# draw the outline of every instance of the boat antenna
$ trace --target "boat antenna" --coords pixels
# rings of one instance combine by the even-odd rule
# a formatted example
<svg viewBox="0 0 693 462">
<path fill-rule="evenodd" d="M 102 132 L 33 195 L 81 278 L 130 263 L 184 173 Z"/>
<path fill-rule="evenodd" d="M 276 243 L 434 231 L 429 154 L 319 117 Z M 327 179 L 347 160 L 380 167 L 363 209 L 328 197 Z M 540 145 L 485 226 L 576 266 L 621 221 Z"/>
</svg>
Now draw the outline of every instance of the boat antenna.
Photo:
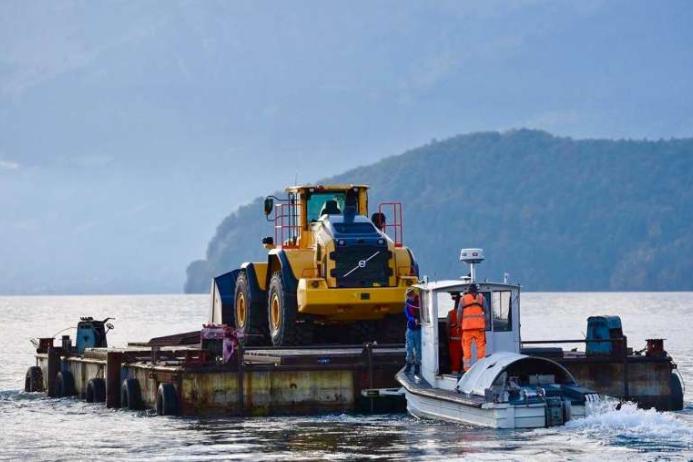
<svg viewBox="0 0 693 462">
<path fill-rule="evenodd" d="M 479 248 L 469 248 L 461 250 L 459 260 L 469 265 L 469 277 L 472 283 L 476 282 L 476 265 L 480 264 L 485 258 L 484 256 L 483 249 Z"/>
</svg>

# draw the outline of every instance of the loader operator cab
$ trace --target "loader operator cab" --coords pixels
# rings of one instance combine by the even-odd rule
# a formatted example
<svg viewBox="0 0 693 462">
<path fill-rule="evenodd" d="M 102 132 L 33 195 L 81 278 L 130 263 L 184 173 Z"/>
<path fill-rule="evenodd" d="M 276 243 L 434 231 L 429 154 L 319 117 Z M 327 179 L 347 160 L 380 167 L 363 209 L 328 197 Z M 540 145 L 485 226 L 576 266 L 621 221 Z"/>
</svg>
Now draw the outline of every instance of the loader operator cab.
<svg viewBox="0 0 693 462">
<path fill-rule="evenodd" d="M 352 223 L 354 217 L 361 215 L 367 220 L 367 185 L 334 185 L 328 186 L 312 185 L 310 186 L 299 186 L 287 188 L 288 197 L 280 199 L 274 196 L 268 196 L 264 202 L 264 212 L 268 220 L 275 222 L 275 237 L 263 239 L 263 244 L 270 242 L 286 248 L 311 248 L 314 244 L 313 234 L 321 222 L 330 221 L 331 217 L 345 217 L 347 222 Z"/>
<path fill-rule="evenodd" d="M 317 221 L 324 215 L 355 215 L 359 213 L 359 188 L 355 188 L 344 191 L 333 191 L 325 192 L 315 191 L 311 192 L 310 190 L 305 194 L 307 206 L 307 222 L 312 223 Z"/>
</svg>

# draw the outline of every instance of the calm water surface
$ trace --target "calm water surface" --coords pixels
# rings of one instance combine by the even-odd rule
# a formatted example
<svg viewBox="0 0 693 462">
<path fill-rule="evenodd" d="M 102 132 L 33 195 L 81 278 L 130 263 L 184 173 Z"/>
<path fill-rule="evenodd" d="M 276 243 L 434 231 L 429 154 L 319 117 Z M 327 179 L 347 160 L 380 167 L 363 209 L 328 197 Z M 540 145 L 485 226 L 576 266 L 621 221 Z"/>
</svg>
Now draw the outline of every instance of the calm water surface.
<svg viewBox="0 0 693 462">
<path fill-rule="evenodd" d="M 559 428 L 524 431 L 498 431 L 448 423 L 420 421 L 403 414 L 264 418 L 222 418 L 212 419 L 157 417 L 150 410 L 137 413 L 108 409 L 73 399 L 49 400 L 42 395 L 22 392 L 25 371 L 32 363 L 31 337 L 48 336 L 75 324 L 81 314 L 97 318 L 116 317 L 116 329 L 109 334 L 110 344 L 123 345 L 128 341 L 145 340 L 155 336 L 197 329 L 206 318 L 209 305 L 207 296 L 178 295 L 50 297 L 0 297 L 0 311 L 3 315 L 0 372 L 0 460 L 199 460 L 222 459 L 278 460 L 357 460 L 378 459 L 409 460 L 562 460 L 693 460 L 693 293 L 600 293 L 588 294 L 558 293 L 524 293 L 522 300 L 522 335 L 524 339 L 577 338 L 584 336 L 587 316 L 595 314 L 620 314 L 631 346 L 643 347 L 645 338 L 662 336 L 688 384 L 683 412 L 659 413 L 625 405 L 621 411 L 605 411 Z"/>
</svg>

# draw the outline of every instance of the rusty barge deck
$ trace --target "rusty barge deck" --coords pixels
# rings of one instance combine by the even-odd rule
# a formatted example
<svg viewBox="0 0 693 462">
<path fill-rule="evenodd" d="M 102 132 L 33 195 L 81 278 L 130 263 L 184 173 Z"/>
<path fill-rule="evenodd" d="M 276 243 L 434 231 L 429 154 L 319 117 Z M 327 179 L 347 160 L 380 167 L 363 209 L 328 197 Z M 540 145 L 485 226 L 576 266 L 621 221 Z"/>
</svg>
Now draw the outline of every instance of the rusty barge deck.
<svg viewBox="0 0 693 462">
<path fill-rule="evenodd" d="M 121 407 L 124 383 L 129 379 L 136 379 L 141 399 L 138 407 L 156 408 L 160 384 L 171 384 L 175 387 L 178 403 L 178 415 L 243 415 L 262 416 L 287 414 L 302 415 L 335 412 L 381 412 L 404 411 L 405 401 L 397 396 L 377 400 L 366 397 L 365 390 L 397 387 L 394 377 L 402 365 L 405 350 L 400 346 L 378 346 L 367 344 L 363 346 L 286 348 L 256 348 L 243 350 L 242 360 L 224 364 L 206 361 L 198 347 L 180 346 L 155 348 L 140 346 L 120 348 L 89 349 L 82 355 L 65 354 L 61 348 L 49 348 L 47 352 L 36 354 L 37 366 L 41 369 L 43 386 L 50 396 L 57 397 L 62 395 L 60 372 L 69 371 L 75 385 L 68 393 L 86 399 L 89 380 L 100 379 L 105 382 L 105 405 L 114 408 Z"/>
</svg>

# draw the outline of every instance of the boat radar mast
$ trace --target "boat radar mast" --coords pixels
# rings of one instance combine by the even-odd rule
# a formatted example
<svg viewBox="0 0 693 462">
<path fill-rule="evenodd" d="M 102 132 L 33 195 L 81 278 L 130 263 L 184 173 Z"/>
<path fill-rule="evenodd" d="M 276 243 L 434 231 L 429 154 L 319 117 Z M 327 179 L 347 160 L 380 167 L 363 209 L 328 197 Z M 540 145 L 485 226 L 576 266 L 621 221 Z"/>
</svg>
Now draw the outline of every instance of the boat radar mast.
<svg viewBox="0 0 693 462">
<path fill-rule="evenodd" d="M 465 279 L 470 279 L 470 282 L 476 282 L 476 265 L 480 264 L 485 258 L 484 256 L 483 249 L 477 248 L 470 248 L 461 250 L 459 260 L 469 265 L 469 276 L 462 278 Z"/>
</svg>

